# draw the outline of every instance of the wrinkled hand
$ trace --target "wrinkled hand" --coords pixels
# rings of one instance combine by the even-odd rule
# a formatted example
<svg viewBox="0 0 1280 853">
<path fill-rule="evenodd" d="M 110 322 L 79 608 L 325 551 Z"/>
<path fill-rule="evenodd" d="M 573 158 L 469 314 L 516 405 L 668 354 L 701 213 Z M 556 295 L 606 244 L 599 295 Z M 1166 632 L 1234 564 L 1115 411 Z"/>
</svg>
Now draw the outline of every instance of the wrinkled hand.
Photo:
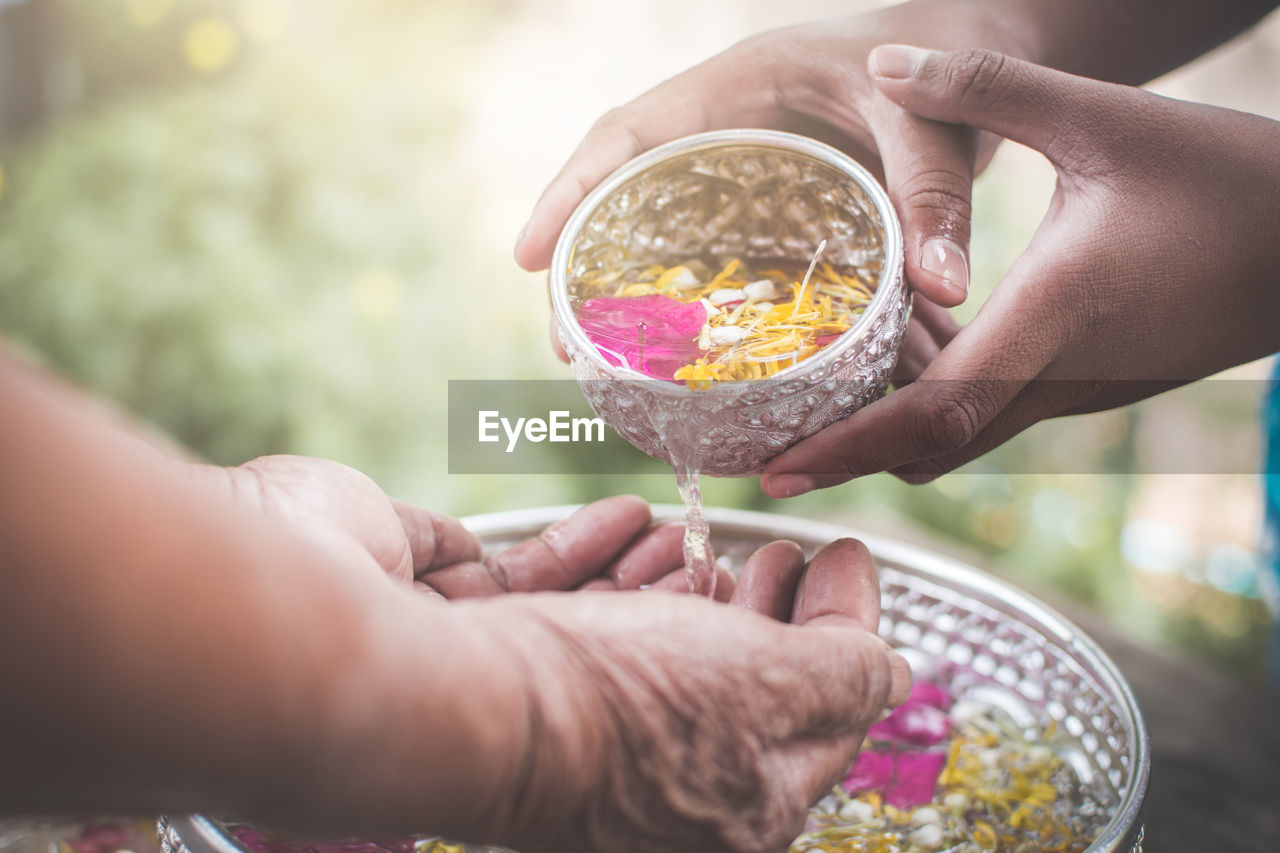
<svg viewBox="0 0 1280 853">
<path fill-rule="evenodd" d="M 480 558 L 481 543 L 454 518 L 402 502 L 385 494 L 371 478 L 348 466 L 326 459 L 285 455 L 259 457 L 239 466 L 224 469 L 201 466 L 199 470 L 211 470 L 218 484 L 228 487 L 232 499 L 279 522 L 293 534 L 327 550 L 351 564 L 382 573 L 401 583 L 410 583 L 417 575 L 440 567 Z"/>
<path fill-rule="evenodd" d="M 688 592 L 682 549 L 684 524 L 669 521 L 652 525 L 649 504 L 635 496 L 617 496 L 588 504 L 543 531 L 538 536 L 482 559 L 471 559 L 420 573 L 414 584 L 450 599 L 485 597 L 511 592 L 640 590 L 649 588 L 675 592 Z M 736 588 L 732 574 L 718 568 L 716 597 L 726 601 Z"/>
<path fill-rule="evenodd" d="M 1253 115 L 1159 97 L 1146 91 L 1075 77 L 986 51 L 943 53 L 888 45 L 870 58 L 880 90 L 903 108 L 928 119 L 983 128 L 1035 148 L 1055 165 L 1059 180 L 1047 214 L 1023 255 L 1010 268 L 973 322 L 949 340 L 913 383 L 795 446 L 768 464 L 762 486 L 771 495 L 782 498 L 885 469 L 913 480 L 928 480 L 971 460 L 1044 418 L 1123 405 L 1276 351 L 1280 344 L 1276 288 L 1280 249 L 1274 229 L 1280 220 L 1280 123 Z"/>
<path fill-rule="evenodd" d="M 782 851 L 801 829 L 808 808 L 848 769 L 870 723 L 907 697 L 911 678 L 905 662 L 873 634 L 879 619 L 879 592 L 873 559 L 859 542 L 843 539 L 824 548 L 807 566 L 798 545 L 780 541 L 764 547 L 748 561 L 730 607 L 689 596 L 637 594 L 510 597 L 476 608 L 474 617 L 485 621 L 524 675 L 524 693 L 533 712 L 519 775 L 498 781 L 484 812 L 489 822 L 476 840 L 495 841 L 526 851 L 565 850 L 667 851 L 672 850 Z"/>
<path fill-rule="evenodd" d="M 652 524 L 648 503 L 634 496 L 611 497 L 585 506 L 532 539 L 482 559 L 480 542 L 454 518 L 389 497 L 367 476 L 345 465 L 325 459 L 280 455 L 261 457 L 234 468 L 211 470 L 225 477 L 235 500 L 282 522 L 291 532 L 346 558 L 350 563 L 369 567 L 427 593 L 454 599 L 489 596 L 510 592 L 655 588 L 674 591 L 685 591 L 682 548 L 683 526 L 672 522 Z M 725 600 L 734 591 L 733 577 L 721 571 L 716 592 Z"/>
<path fill-rule="evenodd" d="M 907 40 L 940 46 L 986 45 L 1024 54 L 1018 29 L 987 4 L 925 1 L 848 18 L 785 28 L 755 36 L 664 83 L 601 118 L 544 193 L 516 244 L 516 260 L 529 271 L 546 268 L 563 224 L 587 192 L 618 166 L 649 148 L 693 133 L 735 127 L 766 127 L 802 133 L 825 141 L 849 153 L 884 180 L 904 227 L 906 276 L 918 291 L 940 305 L 958 305 L 967 294 L 971 183 L 975 169 L 987 163 L 998 140 L 968 128 L 926 120 L 898 108 L 875 88 L 866 72 L 866 55 L 879 43 Z"/>
</svg>

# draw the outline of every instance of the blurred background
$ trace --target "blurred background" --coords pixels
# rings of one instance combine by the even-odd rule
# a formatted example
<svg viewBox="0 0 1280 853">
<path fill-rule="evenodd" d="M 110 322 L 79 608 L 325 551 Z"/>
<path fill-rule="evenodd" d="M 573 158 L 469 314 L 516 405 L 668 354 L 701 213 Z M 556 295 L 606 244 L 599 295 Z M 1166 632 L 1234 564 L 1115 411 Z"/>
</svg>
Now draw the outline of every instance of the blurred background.
<svg viewBox="0 0 1280 853">
<path fill-rule="evenodd" d="M 513 241 L 539 192 L 600 113 L 755 31 L 882 4 L 852 0 L 613 0 L 0 0 L 0 329 L 10 345 L 96 392 L 211 460 L 230 465 L 264 453 L 288 452 L 333 457 L 364 470 L 397 495 L 455 514 L 583 501 L 627 490 L 664 503 L 678 500 L 673 480 L 662 476 L 449 476 L 446 463 L 447 379 L 567 378 L 547 344 L 544 278 L 521 272 L 510 258 Z M 765 499 L 754 480 L 709 482 L 707 503 L 822 518 L 928 545 L 978 563 L 1035 590 L 1085 603 L 1135 637 L 1166 644 L 1251 682 L 1258 679 L 1268 613 L 1259 598 L 1260 440 L 1255 407 L 1237 393 L 1222 401 L 1174 396 L 1072 422 L 1097 458 L 1073 468 L 1109 473 L 1011 475 L 980 466 L 916 488 L 882 475 L 785 503 Z M 1034 231 L 1053 188 L 1053 173 L 1036 154 L 1007 143 L 977 187 L 973 253 L 974 293 L 961 315 L 969 317 Z M 1164 93 L 1280 117 L 1280 18 L 1274 16 L 1253 32 L 1154 86 Z M 1142 435 L 1170 426 L 1204 444 L 1229 442 L 1248 461 L 1228 474 L 1156 474 L 1141 465 Z M 1266 364 L 1232 370 L 1229 379 L 1259 380 Z"/>
</svg>

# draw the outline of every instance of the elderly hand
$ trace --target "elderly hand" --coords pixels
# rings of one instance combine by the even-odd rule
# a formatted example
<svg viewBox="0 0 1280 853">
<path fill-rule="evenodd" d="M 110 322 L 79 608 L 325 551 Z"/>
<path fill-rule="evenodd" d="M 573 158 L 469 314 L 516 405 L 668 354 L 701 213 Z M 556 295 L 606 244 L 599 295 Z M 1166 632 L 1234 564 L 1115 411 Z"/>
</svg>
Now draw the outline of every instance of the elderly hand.
<svg viewBox="0 0 1280 853">
<path fill-rule="evenodd" d="M 907 278 L 918 291 L 941 306 L 962 303 L 967 290 L 971 182 L 975 169 L 987 163 L 998 139 L 965 127 L 934 122 L 897 108 L 875 88 L 865 70 L 867 53 L 878 44 L 908 39 L 938 46 L 989 45 L 1018 54 L 1028 53 L 1028 33 L 1006 18 L 1010 13 L 983 3 L 924 0 L 849 18 L 785 28 L 755 36 L 664 83 L 601 118 L 542 195 L 516 245 L 516 259 L 528 270 L 547 267 L 557 238 L 569 216 L 588 191 L 622 163 L 652 147 L 697 132 L 736 127 L 765 127 L 794 131 L 822 139 L 851 154 L 883 178 L 904 226 Z"/>
<path fill-rule="evenodd" d="M 642 594 L 505 597 L 475 607 L 469 616 L 487 627 L 523 679 L 529 723 L 518 775 L 493 780 L 485 824 L 471 840 L 501 843 L 525 851 L 647 851 L 672 850 L 781 851 L 801 830 L 808 807 L 831 787 L 849 767 L 870 723 L 907 697 L 911 680 L 905 661 L 873 634 L 879 618 L 879 594 L 874 563 L 861 543 L 843 539 L 821 550 L 809 564 L 794 543 L 776 542 L 762 548 L 748 560 L 730 607 L 689 596 Z"/>
<path fill-rule="evenodd" d="M 974 321 L 948 341 L 913 383 L 789 449 L 768 465 L 761 485 L 773 497 L 787 497 L 885 469 L 916 481 L 931 479 L 985 453 L 1043 418 L 1120 406 L 1280 349 L 1276 286 L 1280 255 L 1274 227 L 1280 220 L 1280 123 L 1245 113 L 1167 99 L 1142 90 L 1079 78 L 987 51 L 944 53 L 893 45 L 876 49 L 869 60 L 880 92 L 920 118 L 987 129 L 1037 149 L 1055 165 L 1059 178 L 1048 212 L 1026 251 L 1010 268 Z"/>
<path fill-rule="evenodd" d="M 481 543 L 454 518 L 406 504 L 385 494 L 371 478 L 348 466 L 326 459 L 286 455 L 258 457 L 237 467 L 198 466 L 194 469 L 222 488 L 235 502 L 267 517 L 294 535 L 320 547 L 350 564 L 385 574 L 395 581 L 407 584 L 423 572 L 480 557 Z"/>
<path fill-rule="evenodd" d="M 227 490 L 236 501 L 280 523 L 293 534 L 322 547 L 353 565 L 368 567 L 425 593 L 456 599 L 516 592 L 653 588 L 680 592 L 686 590 L 682 550 L 683 525 L 673 522 L 653 524 L 647 503 L 634 495 L 609 498 L 588 504 L 529 540 L 482 559 L 480 542 L 456 519 L 388 497 L 368 476 L 340 463 L 318 458 L 281 455 L 260 457 L 235 468 L 197 467 Z M 735 588 L 732 576 L 722 570 L 717 581 L 717 596 L 726 601 Z"/>
</svg>

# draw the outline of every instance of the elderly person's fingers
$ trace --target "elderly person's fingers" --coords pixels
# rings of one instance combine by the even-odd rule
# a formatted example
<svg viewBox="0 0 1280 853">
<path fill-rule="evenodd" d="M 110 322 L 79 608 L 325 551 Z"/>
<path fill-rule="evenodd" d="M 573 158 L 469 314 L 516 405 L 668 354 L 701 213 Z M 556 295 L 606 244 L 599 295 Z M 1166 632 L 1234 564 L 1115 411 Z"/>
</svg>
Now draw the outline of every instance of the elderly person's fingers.
<svg viewBox="0 0 1280 853">
<path fill-rule="evenodd" d="M 665 521 L 651 526 L 634 539 L 621 554 L 606 567 L 604 574 L 620 589 L 639 589 L 653 583 L 673 571 L 683 567 L 683 540 L 686 526 L 680 521 Z"/>
<path fill-rule="evenodd" d="M 790 621 L 797 589 L 805 567 L 805 556 L 800 546 L 793 542 L 781 540 L 764 545 L 750 556 L 744 566 L 730 604 L 783 621 Z"/>
<path fill-rule="evenodd" d="M 393 498 L 391 503 L 403 527 L 412 555 L 414 576 L 437 568 L 461 562 L 479 560 L 483 549 L 478 539 L 455 518 L 410 504 Z"/>
<path fill-rule="evenodd" d="M 635 496 L 619 496 L 598 501 L 581 508 L 565 519 L 550 526 L 539 535 L 484 560 L 464 562 L 421 574 L 418 578 L 449 598 L 488 596 L 509 592 L 527 592 L 572 589 L 597 574 L 651 522 L 648 504 Z"/>
<path fill-rule="evenodd" d="M 799 611 L 809 624 L 786 624 L 741 607 L 722 607 L 693 596 L 638 593 L 521 597 L 486 605 L 494 610 L 478 611 L 536 690 L 541 726 L 522 815 L 592 815 L 590 848 L 632 849 L 631 839 L 646 837 L 654 849 L 715 849 L 747 853 L 782 850 L 802 827 L 808 807 L 849 765 L 869 725 L 909 693 L 910 674 L 884 642 L 859 626 L 872 618 L 863 605 L 847 600 L 864 596 L 872 570 L 860 545 L 843 542 L 826 551 L 808 582 L 816 588 Z M 786 586 L 804 563 L 797 545 L 778 542 L 758 552 L 743 583 L 759 584 L 737 596 L 776 613 Z M 546 824 L 520 819 L 503 840 L 517 847 L 539 836 Z M 685 584 L 681 573 L 674 572 L 653 585 Z M 587 829 L 568 821 L 567 833 Z"/>
<path fill-rule="evenodd" d="M 806 568 L 796 593 L 791 621 L 797 624 L 850 624 L 873 634 L 877 632 L 880 615 L 880 592 L 877 569 L 869 551 L 861 541 L 844 537 L 827 545 L 816 554 Z"/>
<path fill-rule="evenodd" d="M 680 568 L 659 579 L 645 589 L 663 592 L 686 593 L 690 592 L 688 576 L 684 568 Z M 733 597 L 737 582 L 733 575 L 723 567 L 717 566 L 714 599 L 719 602 L 726 603 Z"/>
<path fill-rule="evenodd" d="M 807 661 L 805 671 L 800 677 L 804 684 L 794 698 L 789 724 L 793 736 L 811 735 L 834 736 L 858 733 L 888 710 L 907 700 L 911 685 L 911 670 L 905 659 L 880 638 L 857 627 L 846 617 L 832 618 L 828 615 L 806 625 L 792 625 L 795 649 L 784 650 L 784 656 Z"/>
<path fill-rule="evenodd" d="M 786 787 L 806 797 L 810 805 L 830 792 L 832 788 L 844 778 L 853 762 L 865 736 L 860 730 L 854 733 L 830 737 L 816 737 L 808 736 L 795 739 L 779 748 L 775 754 L 777 778 L 787 780 Z"/>
</svg>

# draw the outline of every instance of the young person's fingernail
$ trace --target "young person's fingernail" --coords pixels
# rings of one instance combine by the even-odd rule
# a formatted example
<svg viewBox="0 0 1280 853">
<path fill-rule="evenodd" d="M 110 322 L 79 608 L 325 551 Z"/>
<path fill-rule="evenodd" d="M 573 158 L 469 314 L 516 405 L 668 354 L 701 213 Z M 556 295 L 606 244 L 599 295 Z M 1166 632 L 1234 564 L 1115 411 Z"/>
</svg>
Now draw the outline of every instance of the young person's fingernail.
<svg viewBox="0 0 1280 853">
<path fill-rule="evenodd" d="M 913 76 L 923 62 L 929 51 L 923 49 L 902 45 L 883 45 L 874 49 L 870 55 L 870 67 L 874 76 L 889 79 L 907 79 Z"/>
<path fill-rule="evenodd" d="M 795 497 L 811 491 L 816 487 L 816 482 L 812 477 L 805 475 L 784 474 L 769 477 L 765 484 L 767 493 L 773 498 L 786 498 Z"/>
<path fill-rule="evenodd" d="M 962 298 L 966 297 L 969 285 L 968 263 L 964 252 L 956 243 L 944 237 L 931 237 L 923 243 L 921 257 L 921 267 L 924 271 L 933 275 L 942 280 L 944 284 L 958 293 Z"/>
</svg>

